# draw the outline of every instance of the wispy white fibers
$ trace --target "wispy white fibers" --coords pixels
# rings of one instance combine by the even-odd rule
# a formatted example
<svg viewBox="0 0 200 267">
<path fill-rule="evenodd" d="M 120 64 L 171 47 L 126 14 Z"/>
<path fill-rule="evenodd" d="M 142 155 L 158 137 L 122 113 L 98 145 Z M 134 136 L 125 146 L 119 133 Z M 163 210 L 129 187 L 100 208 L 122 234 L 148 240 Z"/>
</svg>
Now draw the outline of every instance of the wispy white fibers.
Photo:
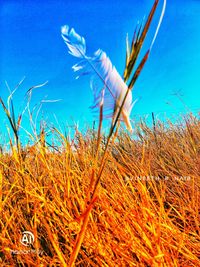
<svg viewBox="0 0 200 267">
<path fill-rule="evenodd" d="M 107 117 L 111 117 L 116 116 L 117 112 L 116 112 L 120 107 L 123 101 L 128 88 L 127 86 L 107 56 L 105 52 L 100 49 L 96 51 L 92 57 L 86 56 L 86 46 L 85 39 L 76 33 L 74 29 L 71 29 L 66 25 L 61 28 L 62 36 L 65 42 L 69 49 L 69 53 L 78 58 L 82 60 L 73 66 L 73 70 L 81 73 L 77 76 L 91 74 L 91 87 L 94 95 L 94 99 L 93 108 L 98 107 L 103 104 L 105 113 Z M 124 122 L 128 130 L 132 130 L 130 119 L 130 114 L 133 106 L 132 99 L 132 93 L 133 92 L 129 91 L 123 106 L 121 114 L 121 118 Z"/>
</svg>

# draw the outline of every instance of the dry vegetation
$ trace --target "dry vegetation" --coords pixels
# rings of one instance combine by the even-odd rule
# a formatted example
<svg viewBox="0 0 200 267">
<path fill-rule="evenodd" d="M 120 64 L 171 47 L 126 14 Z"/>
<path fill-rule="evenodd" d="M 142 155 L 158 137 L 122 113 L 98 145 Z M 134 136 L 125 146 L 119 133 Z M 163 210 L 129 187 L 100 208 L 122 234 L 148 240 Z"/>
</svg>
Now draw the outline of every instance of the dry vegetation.
<svg viewBox="0 0 200 267">
<path fill-rule="evenodd" d="M 98 193 L 92 202 L 88 202 L 92 178 L 99 168 L 99 160 L 104 149 L 106 139 L 102 139 L 98 154 L 96 154 L 97 133 L 89 129 L 86 134 L 76 133 L 70 144 L 67 139 L 56 130 L 52 130 L 53 137 L 63 143 L 58 151 L 46 144 L 44 130 L 40 135 L 40 141 L 36 145 L 18 150 L 13 146 L 10 153 L 2 152 L 0 162 L 0 188 L 1 192 L 0 205 L 1 210 L 0 225 L 1 266 L 69 266 L 69 259 L 75 244 L 75 240 L 87 211 L 90 210 L 89 220 L 83 241 L 76 262 L 76 266 L 186 266 L 200 266 L 200 228 L 199 223 L 200 199 L 200 123 L 198 118 L 191 115 L 183 120 L 183 124 L 178 126 L 173 124 L 165 125 L 157 121 L 152 130 L 143 121 L 136 126 L 137 138 L 133 139 L 122 131 L 108 149 L 106 164 L 102 174 Z M 31 231 L 35 237 L 35 241 L 32 247 L 26 247 L 20 243 L 21 233 L 26 230 Z"/>
</svg>

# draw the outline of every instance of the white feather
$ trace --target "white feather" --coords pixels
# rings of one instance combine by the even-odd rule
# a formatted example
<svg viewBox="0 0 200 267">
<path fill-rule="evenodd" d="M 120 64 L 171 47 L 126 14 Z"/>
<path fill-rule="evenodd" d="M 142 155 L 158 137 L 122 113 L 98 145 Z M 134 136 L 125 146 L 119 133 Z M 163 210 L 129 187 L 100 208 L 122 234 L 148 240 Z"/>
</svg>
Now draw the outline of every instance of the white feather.
<svg viewBox="0 0 200 267">
<path fill-rule="evenodd" d="M 86 47 L 85 40 L 84 38 L 77 34 L 73 28 L 70 30 L 68 25 L 65 25 L 61 28 L 62 36 L 69 49 L 69 53 L 74 56 L 77 57 L 81 58 L 85 56 L 86 51 Z"/>
<path fill-rule="evenodd" d="M 112 117 L 112 119 L 115 119 L 126 94 L 128 88 L 122 78 L 119 74 L 116 69 L 112 64 L 106 53 L 99 49 L 94 53 L 93 57 L 86 56 L 86 46 L 85 39 L 75 32 L 73 28 L 70 31 L 69 26 L 64 25 L 61 30 L 63 38 L 65 42 L 69 49 L 69 53 L 76 57 L 83 59 L 78 63 L 73 66 L 73 70 L 80 73 L 78 77 L 81 75 L 85 75 L 89 74 L 92 76 L 91 83 L 91 87 L 94 95 L 94 99 L 93 108 L 97 107 L 103 104 L 105 113 L 107 117 Z M 133 106 L 132 99 L 132 93 L 133 92 L 129 91 L 123 106 L 121 114 L 121 118 L 125 123 L 127 128 L 131 131 L 132 129 L 129 117 Z"/>
</svg>

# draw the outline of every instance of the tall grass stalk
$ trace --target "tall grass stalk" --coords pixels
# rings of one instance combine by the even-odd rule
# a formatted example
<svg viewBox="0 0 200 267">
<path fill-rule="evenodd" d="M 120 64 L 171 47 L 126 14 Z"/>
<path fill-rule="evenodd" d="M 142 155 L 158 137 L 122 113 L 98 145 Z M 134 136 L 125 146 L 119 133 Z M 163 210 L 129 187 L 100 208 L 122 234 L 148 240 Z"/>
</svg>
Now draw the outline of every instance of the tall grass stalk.
<svg viewBox="0 0 200 267">
<path fill-rule="evenodd" d="M 112 122 L 107 140 L 103 154 L 100 163 L 99 170 L 97 171 L 96 180 L 94 183 L 94 187 L 92 190 L 90 204 L 93 203 L 96 196 L 99 184 L 106 164 L 107 158 L 108 149 L 114 133 L 117 124 L 123 111 L 123 107 L 130 90 L 132 89 L 146 62 L 147 61 L 150 50 L 148 50 L 134 73 L 127 90 L 122 101 L 121 106 L 116 100 L 116 106 Z M 132 73 L 139 54 L 148 31 L 159 1 L 156 0 L 154 3 L 147 20 L 142 30 L 142 26 L 141 26 L 135 39 L 135 34 L 132 41 L 131 52 L 127 41 L 126 65 L 124 73 L 124 80 L 127 81 L 130 77 Z M 77 236 L 73 251 L 70 258 L 69 265 L 70 267 L 74 265 L 83 241 L 89 219 L 90 213 L 92 208 L 86 210 L 87 211 L 83 220 L 80 232 Z M 102 114 L 103 110 L 103 102 L 100 106 L 99 125 L 97 143 L 97 156 L 98 154 L 99 147 L 100 141 L 100 132 L 103 118 Z M 91 180 L 94 181 L 94 176 L 92 176 Z M 163 15 L 162 14 L 158 26 L 159 25 Z M 156 34 L 157 34 L 158 29 L 157 27 Z M 154 43 L 155 36 L 153 41 Z M 92 185 L 92 183 L 89 184 Z"/>
</svg>

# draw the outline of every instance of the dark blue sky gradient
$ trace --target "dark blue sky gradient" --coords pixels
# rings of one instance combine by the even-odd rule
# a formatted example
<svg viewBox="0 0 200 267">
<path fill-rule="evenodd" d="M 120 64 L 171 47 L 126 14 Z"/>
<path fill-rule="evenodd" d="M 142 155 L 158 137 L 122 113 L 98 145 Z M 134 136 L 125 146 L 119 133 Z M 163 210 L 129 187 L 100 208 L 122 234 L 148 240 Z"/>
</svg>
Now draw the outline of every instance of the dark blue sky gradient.
<svg viewBox="0 0 200 267">
<path fill-rule="evenodd" d="M 75 81 L 75 75 L 70 67 L 78 61 L 67 53 L 67 49 L 60 35 L 60 27 L 65 24 L 75 28 L 78 33 L 85 37 L 89 56 L 99 48 L 105 51 L 119 72 L 123 73 L 125 58 L 125 44 L 126 32 L 131 38 L 138 20 L 142 20 L 143 16 L 148 14 L 153 2 L 149 0 L 138 1 L 134 0 L 114 0 L 107 1 L 103 0 L 47 1 L 15 1 L 7 0 L 0 3 L 0 96 L 5 100 L 9 94 L 4 81 L 7 81 L 12 90 L 24 76 L 27 76 L 14 97 L 14 102 L 18 110 L 23 108 L 25 92 L 32 86 L 48 81 L 47 85 L 33 91 L 32 106 L 42 99 L 63 99 L 59 103 L 44 103 L 41 112 L 46 120 L 54 121 L 53 113 L 57 116 L 60 123 L 72 124 L 72 121 L 87 122 L 91 123 L 94 118 L 89 107 L 92 103 L 92 93 L 90 89 L 88 76 Z M 133 99 L 140 98 L 132 112 L 131 117 L 135 118 L 140 114 L 147 114 L 153 111 L 159 116 L 165 113 L 169 116 L 186 111 L 186 106 L 193 111 L 197 111 L 200 106 L 200 74 L 200 1 L 190 0 L 168 0 L 165 16 L 148 62 L 136 84 L 133 94 Z M 159 7 L 142 51 L 143 55 L 151 42 L 158 20 L 162 5 L 162 0 Z M 181 101 L 172 93 L 181 91 Z M 1 109 L 0 114 L 1 120 L 6 123 L 5 117 Z"/>
</svg>

